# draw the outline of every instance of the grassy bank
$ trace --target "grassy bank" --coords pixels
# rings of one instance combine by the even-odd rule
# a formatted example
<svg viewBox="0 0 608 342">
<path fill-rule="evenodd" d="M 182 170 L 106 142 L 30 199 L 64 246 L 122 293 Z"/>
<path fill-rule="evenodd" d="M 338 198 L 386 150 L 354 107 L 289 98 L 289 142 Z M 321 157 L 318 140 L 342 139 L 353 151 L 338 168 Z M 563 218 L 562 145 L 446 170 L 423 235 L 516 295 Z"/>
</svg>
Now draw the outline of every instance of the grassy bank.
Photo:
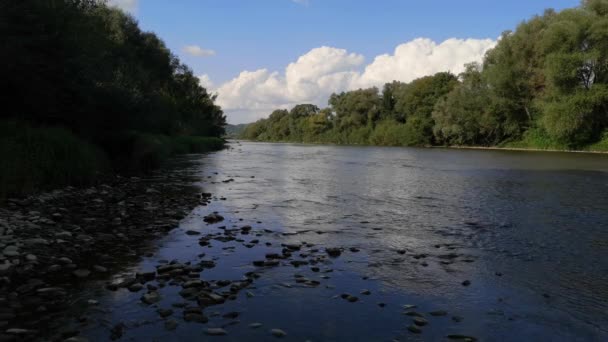
<svg viewBox="0 0 608 342">
<path fill-rule="evenodd" d="M 121 133 L 95 144 L 78 137 L 67 129 L 60 127 L 35 127 L 22 122 L 12 121 L 1 121 L 0 126 L 0 155 L 2 159 L 0 166 L 0 198 L 15 195 L 23 195 L 69 185 L 79 186 L 92 183 L 102 175 L 117 172 L 131 174 L 145 172 L 158 167 L 167 159 L 177 154 L 198 153 L 221 149 L 224 145 L 224 139 L 212 137 L 181 136 L 173 137 L 162 135 L 142 134 L 135 132 Z"/>
</svg>

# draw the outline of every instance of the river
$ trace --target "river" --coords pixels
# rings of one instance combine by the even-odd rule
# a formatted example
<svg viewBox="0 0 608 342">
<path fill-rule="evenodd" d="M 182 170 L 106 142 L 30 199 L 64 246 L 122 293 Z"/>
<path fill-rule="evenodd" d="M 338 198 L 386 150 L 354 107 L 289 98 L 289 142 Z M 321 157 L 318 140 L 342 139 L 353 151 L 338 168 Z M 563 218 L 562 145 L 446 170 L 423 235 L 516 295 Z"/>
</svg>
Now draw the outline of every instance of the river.
<svg viewBox="0 0 608 342">
<path fill-rule="evenodd" d="M 224 303 L 203 308 L 207 323 L 185 322 L 182 313 L 184 301 L 178 293 L 184 282 L 168 282 L 156 291 L 162 296 L 159 302 L 148 306 L 139 299 L 146 290 L 131 292 L 124 288 L 114 292 L 94 287 L 83 292 L 82 300 L 94 299 L 100 304 L 86 310 L 91 323 L 81 328 L 82 334 L 93 340 L 107 340 L 110 328 L 121 323 L 122 340 L 151 341 L 175 341 L 215 339 L 229 341 L 266 341 L 274 338 L 270 329 L 282 329 L 285 341 L 426 341 L 469 336 L 485 341 L 608 341 L 608 156 L 588 154 L 333 146 L 232 142 L 232 149 L 191 157 L 200 188 L 214 195 L 208 205 L 200 205 L 167 236 L 157 242 L 156 251 L 114 277 L 116 281 L 136 271 L 150 271 L 170 260 L 190 264 L 212 260 L 216 266 L 200 272 L 200 279 L 238 281 L 256 271 L 256 280 Z M 251 261 L 264 260 L 267 253 L 281 253 L 281 244 L 300 246 L 277 265 L 257 267 Z M 201 237 L 214 238 L 233 228 L 238 239 L 229 241 L 212 240 L 208 245 L 198 245 Z M 214 211 L 225 217 L 222 222 L 207 225 L 202 218 Z M 156 308 L 172 308 L 173 314 L 161 319 Z M 339 248 L 340 256 L 328 256 L 324 248 Z M 419 328 L 412 324 L 413 315 L 423 315 Z M 167 330 L 164 322 L 168 320 L 178 324 Z M 227 334 L 218 338 L 205 335 L 209 332 Z M 251 233 L 239 229 L 247 224 L 252 227 Z M 304 261 L 295 268 L 292 260 Z M 150 292 L 159 284 L 152 280 Z M 207 331 L 211 326 L 225 330 Z"/>
</svg>

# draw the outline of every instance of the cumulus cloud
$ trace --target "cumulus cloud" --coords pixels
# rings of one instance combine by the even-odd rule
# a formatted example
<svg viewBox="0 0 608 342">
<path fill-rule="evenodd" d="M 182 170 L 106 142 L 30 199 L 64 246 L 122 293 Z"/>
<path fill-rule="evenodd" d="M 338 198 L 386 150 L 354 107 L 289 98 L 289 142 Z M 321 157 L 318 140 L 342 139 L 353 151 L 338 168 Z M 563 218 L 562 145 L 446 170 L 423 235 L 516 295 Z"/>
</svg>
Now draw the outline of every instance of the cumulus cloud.
<svg viewBox="0 0 608 342">
<path fill-rule="evenodd" d="M 325 46 L 313 49 L 301 56 L 294 62 L 290 63 L 282 73 L 265 69 L 241 72 L 238 76 L 214 89 L 218 94 L 218 103 L 228 115 L 229 121 L 235 123 L 250 122 L 266 116 L 274 109 L 291 107 L 299 103 L 311 103 L 324 107 L 331 93 L 375 86 L 380 87 L 385 83 L 395 80 L 405 82 L 409 82 L 420 77 L 444 71 L 449 71 L 456 74 L 464 71 L 464 64 L 482 60 L 485 52 L 495 46 L 496 41 L 489 39 L 451 39 L 438 43 L 423 37 L 398 45 L 393 53 L 376 56 L 371 63 L 366 65 L 363 55 L 349 52 L 343 49 Z M 205 82 L 210 82 L 207 76 Z"/>
<path fill-rule="evenodd" d="M 207 89 L 208 92 L 212 92 L 213 88 L 214 90 L 214 85 L 212 81 L 209 76 L 210 75 L 204 74 L 197 76 L 199 80 L 199 84 L 203 87 Z"/>
<path fill-rule="evenodd" d="M 136 11 L 138 6 L 138 0 L 109 0 L 108 4 L 111 6 L 116 7 L 128 12 L 132 12 L 132 13 Z"/>
<path fill-rule="evenodd" d="M 195 45 L 188 45 L 183 48 L 183 51 L 193 56 L 199 57 L 203 57 L 212 56 L 216 54 L 217 53 L 213 50 L 208 49 L 204 49 L 199 46 Z"/>
</svg>

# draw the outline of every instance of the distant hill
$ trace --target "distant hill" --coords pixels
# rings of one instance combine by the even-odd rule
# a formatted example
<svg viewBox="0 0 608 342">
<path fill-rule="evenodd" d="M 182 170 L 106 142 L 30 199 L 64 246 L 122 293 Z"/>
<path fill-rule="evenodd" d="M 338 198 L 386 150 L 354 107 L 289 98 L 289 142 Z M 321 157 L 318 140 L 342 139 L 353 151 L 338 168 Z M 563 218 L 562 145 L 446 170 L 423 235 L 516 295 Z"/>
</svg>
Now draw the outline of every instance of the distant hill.
<svg viewBox="0 0 608 342">
<path fill-rule="evenodd" d="M 225 127 L 226 135 L 225 133 L 225 138 L 238 138 L 245 129 L 246 128 L 248 124 L 240 124 L 236 125 L 228 124 Z"/>
</svg>

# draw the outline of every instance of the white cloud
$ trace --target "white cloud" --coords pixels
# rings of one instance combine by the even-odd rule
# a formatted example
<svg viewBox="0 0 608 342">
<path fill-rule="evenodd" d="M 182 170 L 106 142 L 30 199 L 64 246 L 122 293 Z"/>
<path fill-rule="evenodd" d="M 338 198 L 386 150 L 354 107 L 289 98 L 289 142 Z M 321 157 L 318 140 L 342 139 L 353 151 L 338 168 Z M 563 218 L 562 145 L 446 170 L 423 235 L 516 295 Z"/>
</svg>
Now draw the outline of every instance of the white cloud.
<svg viewBox="0 0 608 342">
<path fill-rule="evenodd" d="M 136 12 L 138 5 L 138 0 L 108 0 L 108 5 L 119 8 L 127 12 L 132 12 L 130 13 Z"/>
<path fill-rule="evenodd" d="M 393 55 L 386 54 L 377 56 L 372 63 L 366 67 L 359 82 L 361 86 L 378 86 L 384 83 L 394 80 L 409 82 L 414 79 L 444 71 L 449 71 L 457 75 L 464 70 L 464 64 L 475 61 L 481 61 L 487 50 L 495 46 L 496 42 L 490 39 L 481 40 L 477 39 L 459 39 L 451 38 L 439 44 L 429 39 L 423 38 L 418 38 L 396 47 Z"/>
<path fill-rule="evenodd" d="M 188 45 L 183 48 L 184 52 L 197 57 L 203 57 L 212 56 L 216 54 L 217 53 L 213 50 L 208 49 L 204 49 L 199 46 L 195 45 Z"/>
<path fill-rule="evenodd" d="M 394 81 L 409 82 L 420 77 L 444 71 L 448 71 L 457 74 L 464 70 L 464 64 L 476 61 L 481 61 L 488 50 L 495 46 L 496 41 L 489 39 L 449 39 L 438 44 L 430 39 L 419 38 L 397 46 L 392 54 L 379 55 L 369 64 L 364 66 L 364 58 L 361 54 L 351 53 L 345 50 L 326 46 L 313 49 L 288 65 L 283 73 L 261 69 L 254 71 L 243 71 L 236 77 L 213 90 L 218 92 L 218 103 L 228 115 L 229 122 L 234 123 L 250 122 L 266 116 L 273 110 L 279 108 L 289 108 L 299 103 L 312 103 L 322 107 L 327 105 L 328 98 L 332 93 L 374 86 L 381 87 L 384 83 Z M 206 76 L 205 82 L 211 82 Z"/>
<path fill-rule="evenodd" d="M 207 89 L 208 92 L 211 92 L 214 86 L 214 85 L 208 74 L 203 74 L 198 76 L 197 76 L 199 80 L 199 84 L 203 87 Z"/>
</svg>

